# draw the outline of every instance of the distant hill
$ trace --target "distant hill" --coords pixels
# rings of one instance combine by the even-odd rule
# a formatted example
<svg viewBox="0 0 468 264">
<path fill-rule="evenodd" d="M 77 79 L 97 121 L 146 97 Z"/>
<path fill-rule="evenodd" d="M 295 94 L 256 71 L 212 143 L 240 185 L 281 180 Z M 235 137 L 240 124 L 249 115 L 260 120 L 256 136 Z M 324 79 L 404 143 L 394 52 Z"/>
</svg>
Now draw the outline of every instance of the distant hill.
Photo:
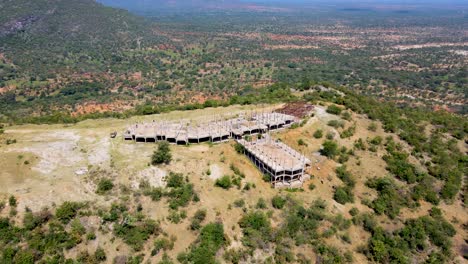
<svg viewBox="0 0 468 264">
<path fill-rule="evenodd" d="M 227 10 L 231 11 L 236 10 L 256 10 L 255 8 L 269 4 L 268 1 L 261 3 L 254 3 L 253 1 L 241 0 L 96 0 L 99 2 L 109 6 L 117 7 L 126 9 L 139 14 L 150 15 L 163 12 L 197 12 L 211 10 Z"/>
<path fill-rule="evenodd" d="M 91 0 L 7 0 L 0 2 L 0 53 L 4 53 L 13 60 L 13 64 L 19 66 L 24 70 L 28 69 L 39 72 L 46 68 L 50 71 L 58 68 L 83 67 L 87 70 L 91 68 L 103 68 L 107 62 L 112 61 L 112 55 L 124 48 L 136 47 L 138 41 L 142 43 L 152 43 L 161 39 L 151 33 L 150 24 L 142 18 L 132 15 L 127 11 L 104 6 Z"/>
</svg>

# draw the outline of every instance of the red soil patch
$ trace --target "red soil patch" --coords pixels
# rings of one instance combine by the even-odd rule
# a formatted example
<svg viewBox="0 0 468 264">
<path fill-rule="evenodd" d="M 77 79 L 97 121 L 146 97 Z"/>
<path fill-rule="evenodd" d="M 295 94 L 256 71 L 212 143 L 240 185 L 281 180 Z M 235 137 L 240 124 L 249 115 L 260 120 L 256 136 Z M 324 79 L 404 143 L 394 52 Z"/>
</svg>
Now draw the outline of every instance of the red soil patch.
<svg viewBox="0 0 468 264">
<path fill-rule="evenodd" d="M 107 103 L 86 102 L 80 105 L 76 105 L 75 108 L 74 113 L 73 111 L 72 116 L 77 116 L 87 114 L 95 113 L 112 112 L 110 111 L 117 112 L 122 112 L 126 110 L 131 109 L 132 107 L 130 102 L 116 101 L 117 102 Z"/>
<path fill-rule="evenodd" d="M 284 106 L 281 108 L 276 110 L 275 112 L 278 112 L 294 116 L 302 119 L 303 118 L 310 114 L 310 112 L 314 110 L 314 106 L 308 103 L 304 102 L 296 102 L 292 103 L 289 103 Z"/>
</svg>

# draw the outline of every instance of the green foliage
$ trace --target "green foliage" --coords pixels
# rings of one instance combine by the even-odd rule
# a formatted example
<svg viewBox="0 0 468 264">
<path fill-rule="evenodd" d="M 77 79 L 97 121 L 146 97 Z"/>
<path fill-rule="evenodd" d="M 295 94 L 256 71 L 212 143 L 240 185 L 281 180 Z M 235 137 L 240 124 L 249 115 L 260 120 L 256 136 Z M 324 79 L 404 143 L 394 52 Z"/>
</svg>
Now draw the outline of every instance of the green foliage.
<svg viewBox="0 0 468 264">
<path fill-rule="evenodd" d="M 326 124 L 328 125 L 335 128 L 344 128 L 345 124 L 346 123 L 340 120 L 331 120 Z"/>
<path fill-rule="evenodd" d="M 169 164 L 172 159 L 172 155 L 170 149 L 169 143 L 165 141 L 158 143 L 158 148 L 153 154 L 151 160 L 151 164 L 155 165 L 164 164 Z"/>
<path fill-rule="evenodd" d="M 125 243 L 132 247 L 136 251 L 140 251 L 143 247 L 144 243 L 148 240 L 151 235 L 156 235 L 160 232 L 158 224 L 153 220 L 142 220 L 142 221 L 135 219 L 132 216 L 128 215 L 124 218 L 123 224 L 114 224 L 114 234 L 119 237 L 123 239 Z"/>
<path fill-rule="evenodd" d="M 375 137 L 369 140 L 369 143 L 375 145 L 381 145 L 382 141 L 383 141 L 382 137 L 378 136 Z"/>
<path fill-rule="evenodd" d="M 234 148 L 237 153 L 242 154 L 244 153 L 245 149 L 245 147 L 241 144 L 236 142 L 234 145 Z"/>
<path fill-rule="evenodd" d="M 206 216 L 207 213 L 205 209 L 198 209 L 195 213 L 191 221 L 190 225 L 190 229 L 193 230 L 199 230 L 201 227 L 201 223 L 205 220 Z"/>
<path fill-rule="evenodd" d="M 340 106 L 335 105 L 331 105 L 327 107 L 326 112 L 331 114 L 338 115 L 342 112 L 342 108 L 338 107 Z"/>
<path fill-rule="evenodd" d="M 233 173 L 241 178 L 245 178 L 245 174 L 241 172 L 239 168 L 232 163 L 230 164 L 230 168 L 233 172 Z"/>
<path fill-rule="evenodd" d="M 308 189 L 312 191 L 313 190 L 316 188 L 315 184 L 311 183 L 308 185 Z"/>
<path fill-rule="evenodd" d="M 353 125 L 346 129 L 341 132 L 340 135 L 341 138 L 347 138 L 351 137 L 355 134 L 356 128 L 356 124 L 353 124 Z"/>
<path fill-rule="evenodd" d="M 180 207 L 184 207 L 188 205 L 191 200 L 195 197 L 195 192 L 193 189 L 193 185 L 189 183 L 187 183 L 180 187 L 171 188 L 165 195 L 168 197 L 169 201 L 169 207 L 172 209 L 177 209 Z"/>
<path fill-rule="evenodd" d="M 184 179 L 183 175 L 179 173 L 174 173 L 170 172 L 167 178 L 167 182 L 166 186 L 172 188 L 179 188 L 183 187 L 185 182 Z"/>
<path fill-rule="evenodd" d="M 340 187 L 336 187 L 335 192 L 333 198 L 335 200 L 340 204 L 351 203 L 354 201 L 354 197 L 351 189 L 348 187 L 338 186 Z"/>
<path fill-rule="evenodd" d="M 382 228 L 374 225 L 369 230 L 372 235 L 369 240 L 367 248 L 365 252 L 369 259 L 378 262 L 387 262 L 390 260 L 394 260 L 400 263 L 410 263 L 410 256 L 419 252 L 424 251 L 433 246 L 441 251 L 432 251 L 438 253 L 437 257 L 442 263 L 447 261 L 451 253 L 450 250 L 451 245 L 450 238 L 455 235 L 455 230 L 449 223 L 439 216 L 424 216 L 419 218 L 407 220 L 403 228 L 392 233 L 385 232 Z M 432 254 L 429 257 L 430 260 L 436 256 Z"/>
<path fill-rule="evenodd" d="M 200 263 L 213 264 L 217 263 L 215 256 L 218 251 L 225 243 L 224 228 L 222 223 L 211 223 L 204 226 L 201 230 L 200 235 L 196 242 L 191 247 L 190 251 L 184 254 L 180 254 L 177 259 L 182 263 Z"/>
<path fill-rule="evenodd" d="M 96 193 L 101 194 L 101 195 L 106 193 L 110 191 L 114 186 L 113 182 L 109 179 L 100 179 L 97 185 L 97 188 Z"/>
<path fill-rule="evenodd" d="M 403 193 L 402 189 L 398 186 L 395 183 L 391 178 L 386 177 L 384 178 L 376 178 L 368 180 L 366 184 L 369 187 L 375 189 L 378 193 L 378 198 L 371 202 L 369 206 L 378 214 L 384 214 L 388 216 L 392 219 L 399 215 L 400 209 L 402 206 L 406 206 L 411 205 L 410 201 L 405 193 Z"/>
<path fill-rule="evenodd" d="M 220 187 L 224 189 L 229 189 L 231 188 L 233 183 L 232 184 L 231 177 L 227 175 L 226 175 L 216 180 L 215 185 L 215 186 Z"/>
<path fill-rule="evenodd" d="M 168 220 L 172 223 L 177 224 L 181 223 L 182 220 L 186 218 L 186 214 L 185 211 L 181 211 L 181 212 L 173 210 L 171 211 L 170 211 L 168 216 L 167 217 Z"/>
<path fill-rule="evenodd" d="M 95 252 L 94 257 L 97 261 L 98 262 L 102 262 L 106 261 L 107 258 L 106 255 L 105 251 L 100 247 L 98 247 Z"/>
<path fill-rule="evenodd" d="M 297 142 L 299 146 L 307 146 L 307 143 L 302 139 L 298 139 L 298 141 Z"/>
<path fill-rule="evenodd" d="M 314 132 L 313 137 L 317 139 L 324 137 L 323 136 L 323 130 L 319 129 L 318 129 Z"/>
<path fill-rule="evenodd" d="M 338 146 L 336 142 L 334 141 L 328 140 L 323 143 L 323 147 L 320 151 L 321 154 L 329 158 L 334 158 L 338 153 Z"/>
<path fill-rule="evenodd" d="M 415 167 L 407 161 L 409 155 L 406 153 L 397 150 L 393 147 L 391 142 L 387 144 L 387 151 L 390 155 L 384 155 L 383 158 L 387 164 L 387 170 L 388 170 L 397 177 L 410 183 L 415 183 L 418 179 L 420 175 L 417 171 Z"/>
<path fill-rule="evenodd" d="M 11 195 L 8 200 L 9 201 L 9 205 L 12 207 L 16 207 L 17 205 L 17 200 L 15 196 Z"/>
<path fill-rule="evenodd" d="M 257 202 L 256 207 L 258 209 L 266 209 L 267 207 L 266 201 L 262 198 L 259 198 Z"/>
<path fill-rule="evenodd" d="M 331 140 L 333 140 L 335 136 L 336 135 L 332 132 L 327 132 L 326 137 L 326 139 Z"/>
<path fill-rule="evenodd" d="M 158 262 L 158 264 L 174 264 L 174 263 L 170 257 L 165 253 L 164 253 L 162 258 L 161 261 Z"/>
<path fill-rule="evenodd" d="M 341 116 L 344 120 L 351 121 L 352 117 L 350 112 L 346 111 L 347 112 L 343 112 L 342 111 Z"/>
<path fill-rule="evenodd" d="M 345 185 L 343 186 L 338 186 L 335 190 L 335 194 L 333 195 L 333 199 L 339 203 L 342 204 L 350 203 L 354 202 L 354 197 L 353 190 L 356 183 L 355 182 L 351 174 L 346 170 L 346 166 L 342 166 L 337 168 L 336 169 L 336 174 Z"/>
<path fill-rule="evenodd" d="M 175 237 L 169 239 L 162 237 L 164 238 L 159 238 L 155 240 L 154 245 L 154 247 L 151 253 L 152 256 L 154 256 L 158 254 L 161 250 L 165 251 L 172 250 L 174 247 Z"/>
<path fill-rule="evenodd" d="M 234 206 L 239 207 L 237 208 L 241 208 L 245 206 L 245 200 L 243 199 L 238 199 L 234 201 Z"/>
<path fill-rule="evenodd" d="M 359 210 L 355 207 L 353 207 L 349 212 L 351 216 L 356 216 L 359 212 Z"/>
<path fill-rule="evenodd" d="M 170 172 L 167 178 L 167 190 L 162 190 L 164 189 L 158 187 L 156 188 L 151 187 L 147 181 L 141 181 L 139 187 L 143 190 L 143 194 L 150 197 L 154 201 L 160 201 L 163 197 L 167 197 L 170 210 L 171 209 L 177 209 L 180 207 L 186 207 L 191 200 L 195 201 L 197 197 L 192 185 L 182 174 Z"/>
<path fill-rule="evenodd" d="M 76 216 L 79 210 L 79 209 L 83 208 L 84 205 L 82 203 L 72 202 L 66 201 L 56 209 L 56 217 L 64 223 L 67 223 Z"/>
<path fill-rule="evenodd" d="M 287 201 L 286 199 L 280 196 L 277 195 L 272 198 L 272 206 L 277 209 L 282 209 L 286 203 Z"/>
<path fill-rule="evenodd" d="M 270 221 L 264 213 L 260 211 L 256 211 L 248 213 L 241 218 L 238 225 L 242 228 L 243 234 L 242 242 L 244 246 L 251 248 L 260 248 L 261 245 L 271 240 L 271 233 L 272 233 Z"/>
</svg>

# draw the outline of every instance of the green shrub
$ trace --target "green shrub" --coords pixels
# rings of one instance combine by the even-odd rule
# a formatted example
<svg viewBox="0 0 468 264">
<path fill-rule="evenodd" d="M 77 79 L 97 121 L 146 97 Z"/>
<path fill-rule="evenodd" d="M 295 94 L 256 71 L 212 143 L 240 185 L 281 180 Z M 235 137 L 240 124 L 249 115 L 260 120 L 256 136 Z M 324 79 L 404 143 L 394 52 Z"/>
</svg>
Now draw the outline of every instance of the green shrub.
<svg viewBox="0 0 468 264">
<path fill-rule="evenodd" d="M 369 143 L 378 146 L 376 145 L 381 145 L 381 144 L 383 140 L 384 139 L 380 136 L 377 136 L 369 140 Z"/>
<path fill-rule="evenodd" d="M 215 186 L 220 187 L 224 189 L 229 189 L 233 186 L 232 185 L 231 177 L 227 175 L 224 176 L 216 180 L 215 185 Z"/>
<path fill-rule="evenodd" d="M 352 207 L 354 208 L 351 208 L 349 212 L 351 216 L 356 216 L 359 212 L 359 211 L 356 207 Z"/>
<path fill-rule="evenodd" d="M 299 146 L 307 146 L 307 144 L 303 139 L 299 139 L 297 142 Z"/>
<path fill-rule="evenodd" d="M 285 199 L 282 197 L 277 195 L 272 198 L 272 206 L 277 209 L 282 209 L 286 203 L 286 199 Z"/>
<path fill-rule="evenodd" d="M 184 183 L 184 179 L 183 174 L 170 172 L 167 178 L 167 187 L 178 188 L 183 187 Z"/>
<path fill-rule="evenodd" d="M 201 229 L 200 235 L 195 244 L 190 247 L 190 251 L 186 253 L 179 254 L 177 258 L 181 263 L 202 263 L 213 264 L 217 263 L 215 256 L 218 251 L 225 243 L 224 228 L 222 223 L 210 223 Z"/>
<path fill-rule="evenodd" d="M 109 179 L 101 179 L 98 183 L 96 193 L 101 194 L 101 195 L 106 193 L 111 190 L 114 186 L 113 182 Z"/>
<path fill-rule="evenodd" d="M 177 209 L 180 207 L 184 207 L 188 205 L 191 200 L 193 200 L 195 193 L 193 189 L 193 185 L 189 183 L 186 184 L 185 183 L 182 187 L 176 188 L 171 188 L 170 192 L 165 193 L 169 200 L 169 207 L 172 209 Z"/>
<path fill-rule="evenodd" d="M 354 201 L 354 196 L 352 192 L 352 188 L 340 186 L 336 188 L 335 191 L 333 198 L 336 201 L 341 204 L 343 204 Z"/>
<path fill-rule="evenodd" d="M 326 139 L 331 140 L 333 140 L 335 136 L 336 135 L 332 132 L 327 132 L 326 137 Z"/>
<path fill-rule="evenodd" d="M 236 142 L 234 145 L 234 148 L 237 153 L 242 154 L 244 153 L 245 149 L 245 147 L 241 144 Z"/>
<path fill-rule="evenodd" d="M 149 188 L 145 190 L 144 190 L 143 194 L 150 197 L 152 200 L 153 201 L 160 201 L 163 196 L 163 192 L 162 188 L 158 187 L 154 188 Z"/>
<path fill-rule="evenodd" d="M 342 111 L 341 116 L 344 120 L 351 121 L 352 118 L 351 113 L 346 111 L 347 112 L 343 112 Z"/>
<path fill-rule="evenodd" d="M 159 143 L 158 148 L 153 154 L 151 160 L 151 164 L 154 165 L 164 164 L 168 164 L 170 163 L 172 159 L 172 155 L 170 149 L 169 143 L 165 141 Z"/>
<path fill-rule="evenodd" d="M 95 252 L 94 257 L 97 261 L 98 262 L 102 262 L 106 261 L 107 258 L 106 255 L 105 251 L 100 247 L 98 247 Z"/>
<path fill-rule="evenodd" d="M 16 207 L 17 205 L 17 200 L 15 196 L 11 195 L 9 198 L 9 205 L 12 207 Z"/>
<path fill-rule="evenodd" d="M 199 230 L 201 227 L 201 223 L 205 220 L 207 212 L 203 209 L 200 209 L 196 211 L 191 221 L 190 228 L 192 230 Z"/>
<path fill-rule="evenodd" d="M 14 258 L 14 263 L 28 264 L 32 264 L 35 263 L 34 256 L 35 255 L 31 252 L 27 250 L 22 250 L 17 252 Z"/>
<path fill-rule="evenodd" d="M 230 169 L 232 170 L 234 174 L 240 176 L 241 178 L 245 178 L 245 174 L 241 172 L 239 168 L 232 163 L 230 165 Z"/>
<path fill-rule="evenodd" d="M 86 239 L 89 241 L 97 239 L 96 238 L 96 234 L 93 232 L 91 232 L 86 235 Z"/>
<path fill-rule="evenodd" d="M 257 202 L 256 207 L 258 209 L 266 209 L 267 207 L 266 201 L 262 198 L 259 198 Z"/>
<path fill-rule="evenodd" d="M 154 241 L 154 247 L 151 253 L 152 257 L 153 256 L 157 255 L 162 249 L 164 251 L 171 250 L 175 247 L 174 246 L 175 239 L 160 238 Z"/>
<path fill-rule="evenodd" d="M 338 153 L 338 146 L 336 142 L 328 140 L 323 143 L 323 147 L 320 151 L 321 154 L 329 158 L 334 158 Z"/>
<path fill-rule="evenodd" d="M 126 220 L 129 222 L 123 222 L 122 224 L 118 224 L 114 225 L 114 234 L 119 237 L 123 239 L 125 243 L 132 247 L 136 251 L 140 251 L 143 247 L 144 244 L 151 235 L 155 235 L 159 233 L 160 228 L 154 220 L 148 220 L 138 221 L 132 221 Z"/>
<path fill-rule="evenodd" d="M 392 219 L 399 215 L 400 209 L 402 206 L 409 205 L 408 197 L 402 193 L 400 187 L 396 185 L 394 181 L 390 178 L 386 177 L 384 178 L 377 178 L 371 179 L 366 182 L 366 185 L 371 188 L 376 189 L 379 195 L 375 200 L 371 202 L 369 206 L 378 214 L 385 214 Z"/>
<path fill-rule="evenodd" d="M 75 202 L 71 202 L 67 201 L 60 206 L 56 209 L 56 217 L 64 223 L 67 223 L 76 216 L 79 210 L 79 209 L 83 207 L 83 204 Z"/>
<path fill-rule="evenodd" d="M 271 225 L 269 220 L 263 212 L 259 211 L 250 212 L 245 215 L 240 219 L 239 224 L 243 231 L 243 235 L 242 242 L 244 246 L 251 248 L 259 248 L 266 243 L 271 240 Z"/>
<path fill-rule="evenodd" d="M 319 129 L 315 131 L 313 135 L 314 138 L 318 139 L 323 137 L 323 130 Z"/>
<path fill-rule="evenodd" d="M 234 205 L 239 208 L 244 207 L 245 205 L 245 200 L 241 199 L 237 199 L 239 200 L 234 201 Z"/>
<path fill-rule="evenodd" d="M 326 112 L 331 114 L 338 115 L 342 112 L 342 108 L 341 108 L 336 105 L 331 105 L 327 107 Z"/>
<path fill-rule="evenodd" d="M 346 123 L 340 120 L 331 120 L 326 124 L 328 125 L 335 128 L 344 128 L 345 124 Z"/>
<path fill-rule="evenodd" d="M 340 133 L 340 137 L 343 138 L 347 138 L 351 137 L 355 134 L 356 126 L 355 124 L 351 126 Z"/>
</svg>

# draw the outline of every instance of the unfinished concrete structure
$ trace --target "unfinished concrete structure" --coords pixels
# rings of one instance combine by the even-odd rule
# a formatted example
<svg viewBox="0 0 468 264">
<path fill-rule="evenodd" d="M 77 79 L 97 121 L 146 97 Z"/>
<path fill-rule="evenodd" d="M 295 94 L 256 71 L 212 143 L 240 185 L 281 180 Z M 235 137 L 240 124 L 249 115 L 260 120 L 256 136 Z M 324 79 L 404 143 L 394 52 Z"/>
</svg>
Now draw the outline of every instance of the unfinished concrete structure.
<svg viewBox="0 0 468 264">
<path fill-rule="evenodd" d="M 290 126 L 297 120 L 294 116 L 278 113 L 271 112 L 267 113 L 252 113 L 249 115 L 244 113 L 236 117 L 227 118 L 225 117 L 216 117 L 209 121 L 206 121 L 195 124 L 187 120 L 181 120 L 177 122 L 157 121 L 153 120 L 152 122 L 135 124 L 127 128 L 123 135 L 124 139 L 139 142 L 155 142 L 163 140 L 172 143 L 181 145 L 206 142 L 220 142 L 228 140 L 231 138 L 240 139 L 245 136 L 264 133 Z"/>
<path fill-rule="evenodd" d="M 305 173 L 307 167 L 311 166 L 311 161 L 303 155 L 285 144 L 266 135 L 266 137 L 252 141 L 249 141 L 242 139 L 236 141 L 244 147 L 244 152 L 257 167 L 264 173 L 270 176 L 270 182 L 275 188 L 284 187 L 301 187 L 306 174 Z"/>
<path fill-rule="evenodd" d="M 148 142 L 167 141 L 170 143 L 182 145 L 206 142 L 222 142 L 233 138 L 240 144 L 244 146 L 245 153 L 262 172 L 270 176 L 271 184 L 275 187 L 300 187 L 306 175 L 305 172 L 306 168 L 311 165 L 311 161 L 303 155 L 280 141 L 275 141 L 269 136 L 269 132 L 287 127 L 300 120 L 296 117 L 282 113 L 268 112 L 257 113 L 252 112 L 249 114 L 242 114 L 230 117 L 222 116 L 214 117 L 210 120 L 197 123 L 187 120 L 180 120 L 176 122 L 160 121 L 155 121 L 135 124 L 129 127 L 123 134 L 124 139 L 139 142 Z M 254 135 L 257 134 L 263 134 L 261 140 L 256 137 L 250 137 L 248 141 L 246 136 Z"/>
</svg>

